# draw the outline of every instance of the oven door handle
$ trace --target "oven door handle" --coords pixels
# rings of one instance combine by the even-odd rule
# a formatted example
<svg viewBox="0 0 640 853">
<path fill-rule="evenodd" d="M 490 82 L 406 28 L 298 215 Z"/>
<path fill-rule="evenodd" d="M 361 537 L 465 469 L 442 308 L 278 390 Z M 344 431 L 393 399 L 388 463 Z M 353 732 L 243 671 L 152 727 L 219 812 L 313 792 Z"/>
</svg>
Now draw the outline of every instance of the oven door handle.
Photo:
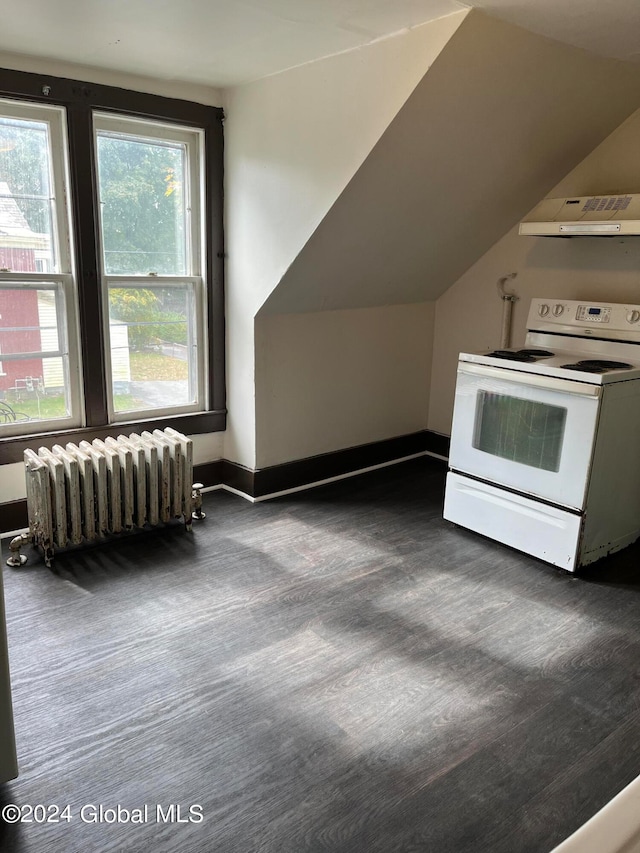
<svg viewBox="0 0 640 853">
<path fill-rule="evenodd" d="M 462 366 L 458 366 L 458 373 L 475 376 L 498 379 L 525 386 L 532 386 L 582 397 L 599 397 L 601 393 L 601 386 L 588 384 L 580 382 L 526 372 L 520 372 L 483 365 L 477 365 L 465 361 Z"/>
</svg>

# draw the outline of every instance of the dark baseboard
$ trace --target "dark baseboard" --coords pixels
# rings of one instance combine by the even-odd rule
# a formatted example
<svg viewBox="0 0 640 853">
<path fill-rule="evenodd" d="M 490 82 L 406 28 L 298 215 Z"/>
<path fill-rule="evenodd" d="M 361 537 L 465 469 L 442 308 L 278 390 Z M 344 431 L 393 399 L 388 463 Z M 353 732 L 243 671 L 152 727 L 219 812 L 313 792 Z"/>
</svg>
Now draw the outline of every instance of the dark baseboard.
<svg viewBox="0 0 640 853">
<path fill-rule="evenodd" d="M 27 507 L 26 499 L 21 500 L 17 500 L 0 504 L 0 533 L 22 529 L 28 526 Z"/>
<path fill-rule="evenodd" d="M 444 456 L 448 455 L 449 438 L 426 430 L 407 435 L 290 462 L 261 469 L 255 471 L 252 497 L 261 497 L 279 492 L 302 487 L 328 479 L 352 474 L 365 469 L 389 463 L 408 457 L 428 452 Z"/>
<path fill-rule="evenodd" d="M 407 435 L 255 470 L 250 469 L 227 460 L 220 460 L 194 466 L 194 482 L 200 482 L 206 487 L 223 485 L 236 490 L 252 498 L 260 498 L 277 493 L 312 485 L 328 479 L 355 474 L 365 469 L 390 463 L 419 454 L 430 453 L 447 458 L 449 451 L 449 437 L 426 430 Z M 0 504 L 0 533 L 24 528 L 28 525 L 26 499 Z"/>
<path fill-rule="evenodd" d="M 223 460 L 222 467 L 222 476 L 221 483 L 226 486 L 254 498 L 255 484 L 255 471 L 239 464 L 231 462 L 227 460 Z"/>
<path fill-rule="evenodd" d="M 206 487 L 218 485 L 223 482 L 222 476 L 223 464 L 223 460 L 216 460 L 218 461 L 194 465 L 193 472 L 194 483 L 197 482 L 201 483 Z"/>
</svg>

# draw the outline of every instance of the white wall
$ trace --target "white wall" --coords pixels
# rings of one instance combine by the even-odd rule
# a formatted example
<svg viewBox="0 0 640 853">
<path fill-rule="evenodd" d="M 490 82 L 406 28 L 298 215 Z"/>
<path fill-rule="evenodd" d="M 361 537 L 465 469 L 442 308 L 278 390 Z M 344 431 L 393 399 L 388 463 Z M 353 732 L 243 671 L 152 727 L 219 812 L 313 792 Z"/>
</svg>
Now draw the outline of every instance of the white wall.
<svg viewBox="0 0 640 853">
<path fill-rule="evenodd" d="M 520 345 L 524 341 L 527 314 L 531 297 L 545 297 L 640 303 L 640 238 L 582 238 L 564 239 L 520 237 L 516 225 L 475 264 L 437 301 L 428 426 L 436 431 L 450 435 L 457 357 L 461 350 L 481 351 L 496 347 L 500 342 L 502 303 L 497 294 L 496 281 L 507 273 L 516 272 L 518 276 L 506 287 L 520 297 L 514 308 L 513 345 Z M 557 196 L 623 192 L 640 192 L 640 109 L 617 129 L 573 170 L 547 196 Z"/>
<path fill-rule="evenodd" d="M 304 66 L 228 91 L 225 103 L 226 184 L 230 191 L 226 193 L 227 303 L 227 378 L 229 422 L 225 444 L 225 457 L 254 468 L 256 459 L 254 316 L 425 72 L 467 14 L 462 12 L 355 51 Z"/>
<path fill-rule="evenodd" d="M 334 449 L 367 440 L 370 434 L 369 407 L 384 423 L 384 437 L 404 431 L 406 402 L 396 399 L 397 410 L 384 413 L 374 385 L 333 369 L 331 323 L 309 326 L 313 342 L 318 328 L 326 328 L 325 359 L 298 334 L 300 320 L 284 319 L 261 327 L 261 317 L 338 311 L 340 337 L 352 310 L 433 301 L 551 187 L 639 105 L 640 67 L 603 59 L 562 45 L 473 11 L 468 15 L 445 19 L 419 30 L 429 36 L 432 64 L 420 78 L 425 56 L 411 63 L 411 90 L 397 109 L 399 97 L 409 90 L 391 57 L 413 35 L 298 69 L 235 91 L 229 100 L 227 129 L 229 186 L 227 222 L 230 422 L 224 449 L 227 456 L 255 468 L 331 449 L 308 429 L 311 421 L 322 424 L 325 411 L 337 411 L 332 399 L 360 400 L 343 420 L 335 414 Z M 286 394 L 284 377 L 304 390 L 305 408 L 316 415 L 306 421 L 298 405 L 270 406 L 274 386 Z M 268 376 L 262 366 L 256 338 L 256 363 L 249 363 L 251 335 L 260 330 L 282 357 L 269 363 Z M 388 352 L 387 375 L 394 371 L 399 388 L 405 367 Z M 367 346 L 366 333 L 353 321 L 350 334 Z M 297 375 L 291 377 L 285 358 L 296 365 Z M 276 333 L 289 343 L 287 353 Z M 252 308 L 259 312 L 252 326 Z M 254 405 L 255 419 L 246 416 Z"/>
<path fill-rule="evenodd" d="M 26 493 L 24 463 L 18 463 L 0 466 L 0 504 L 6 502 L 23 499 L 26 497 Z M 4 525 L 0 524 L 0 530 L 4 529 Z"/>
<path fill-rule="evenodd" d="M 257 464 L 258 468 L 415 432 L 426 427 L 434 309 L 433 302 L 423 304 L 259 317 L 256 325 L 257 397 L 258 427 Z"/>
</svg>

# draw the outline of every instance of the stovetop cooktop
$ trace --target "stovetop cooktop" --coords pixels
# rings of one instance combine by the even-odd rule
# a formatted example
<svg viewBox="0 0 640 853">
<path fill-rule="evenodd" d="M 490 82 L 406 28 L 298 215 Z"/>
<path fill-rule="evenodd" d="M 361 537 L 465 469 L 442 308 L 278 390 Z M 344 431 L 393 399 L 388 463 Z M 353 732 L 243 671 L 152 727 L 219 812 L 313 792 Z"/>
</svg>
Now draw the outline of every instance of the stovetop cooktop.
<svg viewBox="0 0 640 853">
<path fill-rule="evenodd" d="M 534 362 L 539 358 L 554 356 L 554 353 L 547 350 L 531 348 L 524 348 L 516 350 L 495 350 L 486 354 L 489 356 L 515 361 L 526 362 Z"/>
<path fill-rule="evenodd" d="M 569 370 L 575 370 L 592 373 L 605 373 L 614 370 L 627 370 L 632 369 L 632 364 L 618 361 L 599 359 L 585 359 L 573 363 L 562 365 L 563 368 Z"/>
<path fill-rule="evenodd" d="M 561 365 L 565 369 L 593 373 L 603 373 L 615 370 L 627 370 L 632 368 L 632 364 L 625 362 L 607 359 L 588 358 Z M 553 357 L 555 353 L 548 350 L 532 348 L 524 348 L 516 350 L 494 350 L 486 355 L 490 357 L 526 363 L 532 363 L 539 360 Z"/>
<path fill-rule="evenodd" d="M 599 384 L 640 378 L 640 361 L 635 363 L 616 358 L 600 357 L 600 353 L 580 352 L 564 350 L 554 350 L 537 347 L 525 347 L 517 349 L 499 349 L 483 353 L 460 353 L 460 360 L 534 373 Z"/>
</svg>

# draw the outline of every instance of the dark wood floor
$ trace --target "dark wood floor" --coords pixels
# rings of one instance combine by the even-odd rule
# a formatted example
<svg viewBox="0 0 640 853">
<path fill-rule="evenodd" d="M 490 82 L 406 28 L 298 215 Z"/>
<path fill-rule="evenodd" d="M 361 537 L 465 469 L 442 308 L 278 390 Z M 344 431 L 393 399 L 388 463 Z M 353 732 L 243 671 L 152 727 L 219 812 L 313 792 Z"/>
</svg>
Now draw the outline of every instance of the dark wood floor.
<svg viewBox="0 0 640 853">
<path fill-rule="evenodd" d="M 27 853 L 214 851 L 218 853 L 439 853 L 471 851 L 547 853 L 640 773 L 640 549 L 634 547 L 576 578 L 441 520 L 444 468 L 440 462 L 423 459 L 256 506 L 221 491 L 206 496 L 207 519 L 190 536 L 178 529 L 157 531 L 59 557 L 54 574 L 33 558 L 22 571 L 3 568 L 21 777 L 0 789 L 1 803 L 70 805 L 72 821 L 1 828 L 0 850 Z M 82 822 L 81 806 L 150 810 L 146 824 Z M 183 821 L 191 804 L 202 806 L 203 822 L 164 823 L 156 819 L 155 805 L 179 804 Z"/>
</svg>

